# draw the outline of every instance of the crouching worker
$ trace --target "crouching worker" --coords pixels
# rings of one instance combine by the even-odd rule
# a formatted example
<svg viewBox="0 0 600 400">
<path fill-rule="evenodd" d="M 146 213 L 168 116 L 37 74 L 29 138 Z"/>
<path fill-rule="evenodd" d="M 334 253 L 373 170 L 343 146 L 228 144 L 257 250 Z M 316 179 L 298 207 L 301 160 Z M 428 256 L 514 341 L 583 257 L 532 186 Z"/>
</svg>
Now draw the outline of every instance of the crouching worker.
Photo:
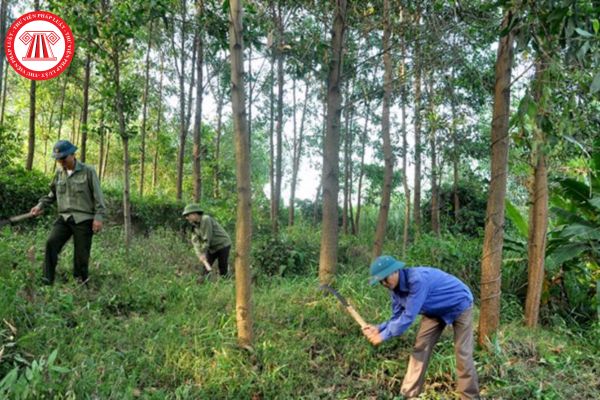
<svg viewBox="0 0 600 400">
<path fill-rule="evenodd" d="M 182 214 L 193 227 L 191 239 L 194 248 L 199 260 L 209 272 L 215 260 L 218 260 L 218 267 L 221 276 L 225 276 L 228 271 L 228 259 L 231 246 L 231 241 L 229 236 L 220 224 L 212 217 L 204 213 L 198 204 L 187 204 Z"/>
<path fill-rule="evenodd" d="M 73 276 L 81 282 L 88 282 L 88 267 L 93 235 L 102 229 L 105 210 L 105 206 L 98 176 L 93 168 L 77 160 L 74 154 L 78 148 L 66 140 L 60 140 L 54 145 L 53 156 L 62 168 L 58 169 L 51 183 L 49 194 L 41 198 L 38 204 L 29 211 L 36 216 L 42 214 L 45 208 L 56 201 L 59 215 L 55 222 L 49 237 L 46 243 L 43 280 L 47 284 L 53 284 L 55 277 L 55 271 L 59 254 L 66 242 L 72 237 L 74 246 L 73 263 Z"/>
<path fill-rule="evenodd" d="M 473 296 L 468 287 L 457 278 L 441 270 L 430 267 L 418 267 L 404 268 L 404 263 L 389 256 L 380 256 L 370 265 L 371 285 L 379 283 L 389 291 L 392 303 L 392 318 L 378 326 L 370 325 L 362 329 L 363 333 L 372 344 L 377 345 L 393 337 L 402 335 L 414 321 L 418 314 L 422 314 L 422 318 L 414 347 L 401 388 L 401 394 L 409 398 L 416 398 L 422 391 L 426 370 L 433 349 L 446 325 L 452 325 L 454 332 L 454 343 L 458 382 L 457 389 L 462 399 L 479 399 L 478 379 L 473 360 L 473 351 L 472 312 Z"/>
</svg>

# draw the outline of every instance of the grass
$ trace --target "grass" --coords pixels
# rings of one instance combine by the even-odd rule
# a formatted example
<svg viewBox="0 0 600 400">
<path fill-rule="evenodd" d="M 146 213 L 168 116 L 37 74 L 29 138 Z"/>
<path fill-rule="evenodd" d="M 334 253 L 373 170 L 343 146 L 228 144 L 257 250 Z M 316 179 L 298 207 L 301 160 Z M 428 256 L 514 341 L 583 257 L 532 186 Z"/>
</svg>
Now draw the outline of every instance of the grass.
<svg viewBox="0 0 600 400">
<path fill-rule="evenodd" d="M 120 230 L 112 227 L 95 238 L 90 271 L 91 281 L 88 288 L 78 286 L 71 278 L 72 244 L 67 244 L 60 259 L 57 283 L 50 288 L 39 285 L 46 231 L 16 233 L 6 229 L 0 233 L 0 388 L 0 398 L 103 399 L 400 399 L 399 391 L 416 330 L 416 324 L 403 336 L 374 349 L 362 336 L 357 325 L 342 310 L 334 298 L 320 293 L 316 277 L 260 278 L 253 290 L 255 340 L 252 350 L 239 349 L 236 339 L 234 279 L 212 278 L 198 284 L 198 271 L 191 247 L 184 238 L 169 231 L 154 231 L 149 237 L 136 239 L 128 256 L 121 247 Z M 598 331 L 566 326 L 562 320 L 532 332 L 513 319 L 504 322 L 490 352 L 477 349 L 475 356 L 483 394 L 487 399 L 596 399 L 600 394 L 600 361 Z M 368 321 L 381 322 L 389 316 L 389 301 L 385 291 L 366 285 L 366 272 L 356 266 L 340 271 L 336 285 Z M 429 365 L 426 389 L 422 399 L 454 399 L 454 362 L 451 329 L 446 330 Z"/>
</svg>

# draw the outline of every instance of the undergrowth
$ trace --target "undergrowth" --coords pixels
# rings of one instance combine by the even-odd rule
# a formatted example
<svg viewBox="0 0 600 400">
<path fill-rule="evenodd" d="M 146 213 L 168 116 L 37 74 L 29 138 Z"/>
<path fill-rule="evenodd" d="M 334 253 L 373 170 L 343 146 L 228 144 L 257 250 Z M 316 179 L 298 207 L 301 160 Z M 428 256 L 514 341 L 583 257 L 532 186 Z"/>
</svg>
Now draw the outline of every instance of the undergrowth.
<svg viewBox="0 0 600 400">
<path fill-rule="evenodd" d="M 312 253 L 304 262 L 309 266 L 295 274 L 257 278 L 260 267 L 254 263 L 253 310 L 255 339 L 252 349 L 239 349 L 236 339 L 235 280 L 211 276 L 199 283 L 197 262 L 188 241 L 178 233 L 157 229 L 144 238 L 136 238 L 128 255 L 123 248 L 120 228 L 109 228 L 95 238 L 91 258 L 89 287 L 78 286 L 71 277 L 72 245 L 67 243 L 59 261 L 57 282 L 51 287 L 39 285 L 46 229 L 18 234 L 6 228 L 0 234 L 0 398 L 21 399 L 400 399 L 399 391 L 416 330 L 416 324 L 403 336 L 374 349 L 362 336 L 359 328 L 334 299 L 319 292 Z M 490 399 L 596 399 L 600 392 L 600 360 L 597 325 L 583 329 L 571 326 L 558 319 L 550 326 L 532 332 L 520 326 L 521 307 L 514 297 L 504 296 L 502 326 L 488 353 L 478 348 L 475 355 L 483 396 Z M 351 241 L 341 249 L 346 262 L 340 265 L 335 285 L 368 321 L 381 322 L 390 316 L 388 295 L 380 288 L 368 286 L 363 247 Z M 451 328 L 446 330 L 437 346 L 429 368 L 424 399 L 454 399 L 454 359 Z M 314 239 L 306 238 L 308 253 Z"/>
</svg>

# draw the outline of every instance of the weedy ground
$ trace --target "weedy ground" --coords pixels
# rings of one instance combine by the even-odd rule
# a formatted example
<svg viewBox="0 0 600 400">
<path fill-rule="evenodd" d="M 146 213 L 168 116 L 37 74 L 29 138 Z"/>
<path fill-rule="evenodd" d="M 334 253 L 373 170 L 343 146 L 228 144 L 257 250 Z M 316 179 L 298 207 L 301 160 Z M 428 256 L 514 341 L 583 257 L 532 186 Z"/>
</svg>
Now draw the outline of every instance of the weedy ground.
<svg viewBox="0 0 600 400">
<path fill-rule="evenodd" d="M 401 399 L 399 391 L 416 330 L 415 323 L 408 333 L 375 349 L 361 336 L 360 329 L 332 297 L 319 292 L 316 271 L 310 276 L 272 277 L 257 275 L 253 286 L 254 343 L 252 349 L 240 349 L 236 342 L 235 279 L 208 276 L 201 281 L 191 247 L 181 235 L 165 230 L 135 240 L 129 254 L 124 251 L 119 228 L 109 228 L 95 239 L 91 260 L 89 286 L 81 287 L 71 279 L 72 244 L 68 243 L 62 253 L 56 285 L 48 287 L 39 284 L 46 230 L 18 233 L 6 228 L 0 232 L 0 398 L 20 399 Z M 600 333 L 597 326 L 569 326 L 561 319 L 534 331 L 526 330 L 518 319 L 504 320 L 490 351 L 476 350 L 475 357 L 484 399 L 596 399 L 600 397 Z M 341 266 L 335 285 L 368 321 L 380 322 L 389 317 L 389 298 L 383 289 L 368 286 L 365 266 Z M 454 360 L 451 329 L 447 329 L 437 346 L 429 368 L 424 399 L 454 399 Z M 511 301 L 503 305 L 507 315 L 520 315 L 519 305 Z"/>
</svg>

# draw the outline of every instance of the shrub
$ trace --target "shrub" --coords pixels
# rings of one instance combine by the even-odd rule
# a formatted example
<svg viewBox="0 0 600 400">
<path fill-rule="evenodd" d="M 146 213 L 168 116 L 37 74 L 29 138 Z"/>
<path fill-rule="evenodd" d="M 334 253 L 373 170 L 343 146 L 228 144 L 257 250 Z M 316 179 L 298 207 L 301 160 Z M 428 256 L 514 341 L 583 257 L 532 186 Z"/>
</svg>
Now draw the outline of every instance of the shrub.
<svg viewBox="0 0 600 400">
<path fill-rule="evenodd" d="M 0 215 L 5 216 L 20 214 L 27 212 L 35 205 L 41 197 L 49 192 L 50 179 L 37 171 L 28 171 L 19 166 L 8 166 L 0 169 Z"/>
</svg>

